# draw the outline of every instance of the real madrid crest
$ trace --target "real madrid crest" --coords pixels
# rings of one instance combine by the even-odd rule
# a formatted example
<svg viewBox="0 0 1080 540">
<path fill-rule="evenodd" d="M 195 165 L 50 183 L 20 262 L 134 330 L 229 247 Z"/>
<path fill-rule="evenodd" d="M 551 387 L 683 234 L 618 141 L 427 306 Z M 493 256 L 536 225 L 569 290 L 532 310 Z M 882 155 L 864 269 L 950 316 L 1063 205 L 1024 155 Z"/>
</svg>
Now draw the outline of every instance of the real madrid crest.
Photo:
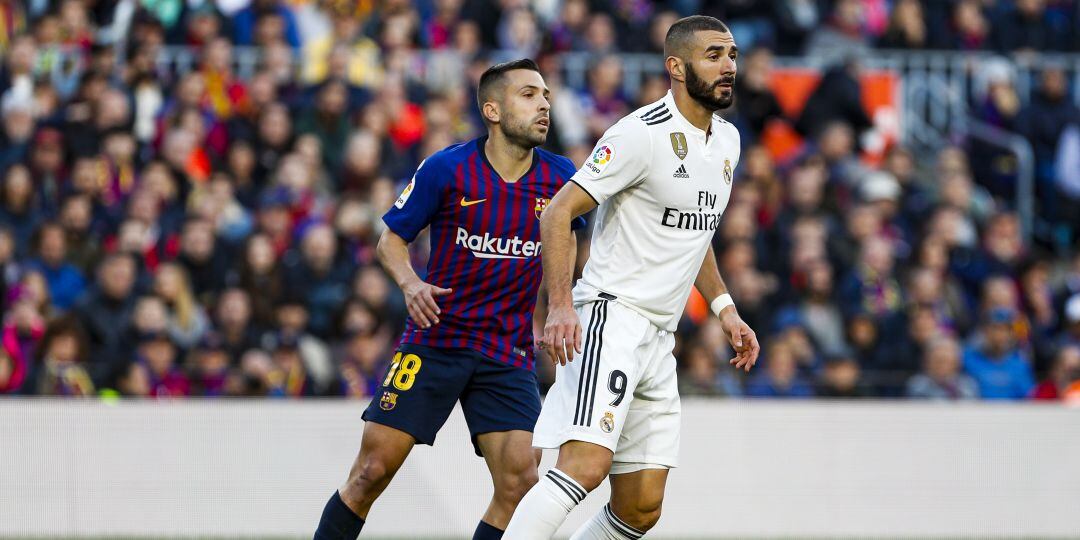
<svg viewBox="0 0 1080 540">
<path fill-rule="evenodd" d="M 726 183 L 731 185 L 732 181 L 732 170 L 729 159 L 725 159 L 724 162 L 723 176 Z"/>
<path fill-rule="evenodd" d="M 535 199 L 536 203 L 534 209 L 535 218 L 540 219 L 542 213 L 550 201 L 550 199 L 537 197 Z"/>
<path fill-rule="evenodd" d="M 385 391 L 382 396 L 380 400 L 380 408 L 385 411 L 390 411 L 396 406 L 396 402 L 398 394 L 389 391 Z"/>
<path fill-rule="evenodd" d="M 680 160 L 684 159 L 688 153 L 688 147 L 685 135 L 681 132 L 672 132 L 670 135 L 670 139 L 673 151 L 678 156 Z"/>
<path fill-rule="evenodd" d="M 600 421 L 600 426 L 602 430 L 606 433 L 610 433 L 614 430 L 615 424 L 615 420 L 612 412 L 608 411 L 604 415 Z"/>
</svg>

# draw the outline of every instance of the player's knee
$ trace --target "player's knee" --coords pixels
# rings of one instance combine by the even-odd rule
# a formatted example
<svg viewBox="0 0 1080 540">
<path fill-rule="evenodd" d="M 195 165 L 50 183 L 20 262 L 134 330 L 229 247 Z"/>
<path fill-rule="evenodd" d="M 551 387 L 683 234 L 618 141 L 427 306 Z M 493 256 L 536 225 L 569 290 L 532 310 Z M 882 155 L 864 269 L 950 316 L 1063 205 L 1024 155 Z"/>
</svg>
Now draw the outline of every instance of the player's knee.
<svg viewBox="0 0 1080 540">
<path fill-rule="evenodd" d="M 662 504 L 661 500 L 641 500 L 631 504 L 617 506 L 613 504 L 613 509 L 616 515 L 628 524 L 641 531 L 647 531 L 654 527 L 658 522 L 661 516 Z"/>
<path fill-rule="evenodd" d="M 571 451 L 566 453 L 560 452 L 557 468 L 571 477 L 589 493 L 598 487 L 607 477 L 611 467 L 611 453 L 603 448 L 595 452 L 593 448 L 576 447 Z"/>
<path fill-rule="evenodd" d="M 388 467 L 380 460 L 376 458 L 369 458 L 362 461 L 350 477 L 347 484 L 347 489 L 353 497 L 362 500 L 375 497 L 388 485 L 390 478 Z"/>
<path fill-rule="evenodd" d="M 535 467 L 530 467 L 514 473 L 507 473 L 501 474 L 499 480 L 495 482 L 495 497 L 502 502 L 507 503 L 515 506 L 524 496 L 538 481 L 538 475 Z"/>
<path fill-rule="evenodd" d="M 580 467 L 576 467 L 571 471 L 563 471 L 576 481 L 578 484 L 588 492 L 592 492 L 602 483 L 607 476 L 608 472 L 607 468 L 600 466 L 592 466 L 587 465 Z"/>
</svg>

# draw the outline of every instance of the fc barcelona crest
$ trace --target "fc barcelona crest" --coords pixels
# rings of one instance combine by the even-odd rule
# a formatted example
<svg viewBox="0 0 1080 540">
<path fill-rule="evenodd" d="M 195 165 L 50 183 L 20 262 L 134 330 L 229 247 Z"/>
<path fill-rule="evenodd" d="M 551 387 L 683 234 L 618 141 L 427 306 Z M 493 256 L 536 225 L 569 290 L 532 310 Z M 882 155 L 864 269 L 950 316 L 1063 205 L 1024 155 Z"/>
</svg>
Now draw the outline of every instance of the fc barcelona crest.
<svg viewBox="0 0 1080 540">
<path fill-rule="evenodd" d="M 542 213 L 550 201 L 550 199 L 542 198 L 539 197 L 535 198 L 536 202 L 534 209 L 534 212 L 537 219 L 540 219 Z"/>
<path fill-rule="evenodd" d="M 382 396 L 380 400 L 380 408 L 385 411 L 390 411 L 396 406 L 396 402 L 398 394 L 389 391 L 385 391 Z"/>
<path fill-rule="evenodd" d="M 674 152 L 682 161 L 688 153 L 688 147 L 685 135 L 681 132 L 671 132 L 670 137 L 671 145 Z"/>
<path fill-rule="evenodd" d="M 723 176 L 726 183 L 731 185 L 732 181 L 732 171 L 729 159 L 725 159 L 724 162 Z"/>
</svg>

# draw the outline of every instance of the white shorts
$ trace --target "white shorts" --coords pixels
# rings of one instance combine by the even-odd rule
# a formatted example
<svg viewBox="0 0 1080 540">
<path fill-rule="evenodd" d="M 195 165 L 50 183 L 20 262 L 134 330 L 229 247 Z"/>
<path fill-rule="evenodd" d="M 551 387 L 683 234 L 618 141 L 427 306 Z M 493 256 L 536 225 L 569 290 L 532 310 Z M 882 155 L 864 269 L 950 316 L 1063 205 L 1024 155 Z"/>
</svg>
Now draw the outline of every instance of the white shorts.
<svg viewBox="0 0 1080 540">
<path fill-rule="evenodd" d="M 616 301 L 600 300 L 576 307 L 583 330 L 583 353 L 575 354 L 573 362 L 556 368 L 556 380 L 547 395 L 534 431 L 533 446 L 541 448 L 557 448 L 569 440 L 585 441 L 606 447 L 614 452 L 612 474 L 619 474 L 649 468 L 669 468 L 677 466 L 679 448 L 681 405 L 677 387 L 676 362 L 673 356 L 674 336 L 656 326 L 640 314 Z"/>
</svg>

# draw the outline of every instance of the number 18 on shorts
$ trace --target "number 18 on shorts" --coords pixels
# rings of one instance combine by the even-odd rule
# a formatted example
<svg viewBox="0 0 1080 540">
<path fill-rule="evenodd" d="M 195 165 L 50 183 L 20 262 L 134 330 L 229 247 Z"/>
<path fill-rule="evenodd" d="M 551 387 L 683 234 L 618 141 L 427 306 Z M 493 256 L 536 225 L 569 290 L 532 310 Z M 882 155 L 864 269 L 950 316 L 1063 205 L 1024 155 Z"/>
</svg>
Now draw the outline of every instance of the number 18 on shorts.
<svg viewBox="0 0 1080 540">
<path fill-rule="evenodd" d="M 583 331 L 583 352 L 575 355 L 573 361 L 556 369 L 556 380 L 548 393 L 534 432 L 534 447 L 555 448 L 570 440 L 586 441 L 606 447 L 614 452 L 613 474 L 648 467 L 677 467 L 680 432 L 680 401 L 677 387 L 676 362 L 672 354 L 674 337 L 631 309 L 615 301 L 602 299 L 576 307 Z"/>
</svg>

